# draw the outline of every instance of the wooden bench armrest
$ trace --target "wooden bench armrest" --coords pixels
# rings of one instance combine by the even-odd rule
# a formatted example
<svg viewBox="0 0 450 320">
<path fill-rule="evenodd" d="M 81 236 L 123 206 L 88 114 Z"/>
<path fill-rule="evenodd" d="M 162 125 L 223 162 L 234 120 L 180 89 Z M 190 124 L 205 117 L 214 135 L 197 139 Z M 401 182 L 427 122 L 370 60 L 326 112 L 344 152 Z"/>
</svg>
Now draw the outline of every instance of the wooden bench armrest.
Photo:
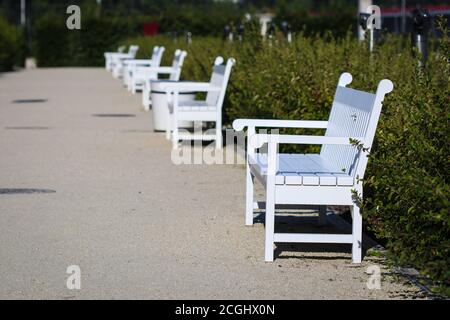
<svg viewBox="0 0 450 320">
<path fill-rule="evenodd" d="M 363 144 L 364 138 L 358 137 L 338 137 L 322 136 L 300 135 L 289 135 L 267 134 L 255 134 L 250 137 L 250 146 L 254 148 L 260 148 L 263 144 L 267 143 L 284 144 L 316 144 L 323 145 L 321 144 L 340 145 L 353 145 L 351 139 L 360 141 L 358 142 Z"/>
<path fill-rule="evenodd" d="M 176 68 L 170 67 L 160 67 L 142 66 L 137 66 L 136 70 L 137 72 L 148 73 L 168 74 L 174 73 L 176 70 Z"/>
<path fill-rule="evenodd" d="M 242 131 L 246 127 L 250 127 L 254 128 L 259 127 L 267 127 L 290 128 L 321 128 L 326 129 L 329 121 L 321 121 L 299 120 L 282 120 L 260 119 L 237 119 L 233 121 L 233 126 L 234 130 L 238 131 Z"/>
<path fill-rule="evenodd" d="M 152 62 L 152 60 L 150 59 L 125 59 L 123 62 L 124 65 L 133 67 L 144 66 L 151 66 Z"/>
<path fill-rule="evenodd" d="M 111 52 L 110 52 L 105 52 L 104 56 L 109 56 L 115 58 L 125 58 L 130 57 L 131 59 L 132 55 L 128 53 Z"/>
<path fill-rule="evenodd" d="M 125 63 L 126 60 L 128 64 L 128 60 L 129 61 L 135 60 L 134 56 L 130 54 L 125 54 L 123 55 L 117 55 L 117 56 L 115 55 L 111 57 L 116 60 L 122 61 L 122 63 Z"/>
<path fill-rule="evenodd" d="M 104 56 L 107 57 L 105 56 L 110 56 L 110 57 L 114 55 L 124 54 L 125 53 L 115 52 L 104 52 Z"/>
<path fill-rule="evenodd" d="M 174 94 L 186 92 L 200 92 L 219 91 L 222 89 L 221 88 L 217 86 L 213 86 L 208 82 L 175 82 L 171 83 L 167 83 L 164 87 L 164 91 L 165 90 L 167 94 L 174 93 Z"/>
</svg>

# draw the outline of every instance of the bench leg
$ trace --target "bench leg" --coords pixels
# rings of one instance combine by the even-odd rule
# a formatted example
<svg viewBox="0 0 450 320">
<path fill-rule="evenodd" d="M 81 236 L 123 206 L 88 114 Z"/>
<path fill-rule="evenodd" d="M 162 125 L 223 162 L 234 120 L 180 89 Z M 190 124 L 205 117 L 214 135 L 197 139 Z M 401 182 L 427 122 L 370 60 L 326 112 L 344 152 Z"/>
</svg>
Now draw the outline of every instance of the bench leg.
<svg viewBox="0 0 450 320">
<path fill-rule="evenodd" d="M 113 74 L 114 78 L 119 79 L 121 76 L 121 66 L 117 65 L 116 66 L 114 69 Z"/>
<path fill-rule="evenodd" d="M 275 213 L 275 185 L 271 183 L 268 183 L 266 193 L 266 202 L 265 225 L 265 262 L 273 262 L 274 258 L 274 235 Z"/>
<path fill-rule="evenodd" d="M 318 222 L 319 226 L 325 226 L 327 223 L 327 206 L 319 206 L 319 213 Z"/>
<path fill-rule="evenodd" d="M 170 113 L 169 113 L 167 118 L 166 135 L 166 139 L 169 140 L 171 139 L 172 120 L 172 117 Z"/>
<path fill-rule="evenodd" d="M 216 129 L 215 136 L 216 134 L 215 141 L 215 148 L 218 149 L 222 149 L 222 143 L 223 145 L 222 138 L 222 123 L 220 119 L 216 121 Z"/>
<path fill-rule="evenodd" d="M 127 80 L 126 87 L 128 92 L 131 92 L 132 91 L 131 80 L 129 80 L 131 79 Z"/>
<path fill-rule="evenodd" d="M 222 133 L 222 115 L 221 108 L 218 108 L 215 125 L 215 146 L 216 150 L 218 150 L 222 149 L 223 143 L 222 138 L 223 140 Z"/>
<path fill-rule="evenodd" d="M 352 262 L 355 263 L 361 263 L 362 259 L 362 218 L 360 213 L 360 209 L 357 205 L 353 205 L 352 210 L 352 233 L 353 237 L 352 250 Z"/>
<path fill-rule="evenodd" d="M 128 90 L 128 68 L 126 68 L 124 69 L 123 80 L 123 84 Z"/>
<path fill-rule="evenodd" d="M 178 149 L 179 134 L 178 127 L 178 123 L 176 114 L 175 112 L 171 114 L 172 126 L 172 137 L 173 149 Z"/>
<path fill-rule="evenodd" d="M 249 226 L 253 225 L 253 208 L 254 186 L 254 178 L 252 174 L 251 173 L 249 165 L 247 160 L 246 171 L 246 206 L 245 223 L 248 227 Z"/>
<path fill-rule="evenodd" d="M 132 73 L 131 75 L 128 71 L 127 73 L 127 77 L 126 84 L 128 91 L 131 91 L 132 89 L 131 82 L 133 78 L 132 77 Z"/>
<path fill-rule="evenodd" d="M 145 84 L 143 88 L 142 97 L 142 103 L 144 107 L 144 108 L 147 112 L 150 108 L 149 101 L 150 99 L 149 94 L 149 90 L 147 84 Z"/>
</svg>

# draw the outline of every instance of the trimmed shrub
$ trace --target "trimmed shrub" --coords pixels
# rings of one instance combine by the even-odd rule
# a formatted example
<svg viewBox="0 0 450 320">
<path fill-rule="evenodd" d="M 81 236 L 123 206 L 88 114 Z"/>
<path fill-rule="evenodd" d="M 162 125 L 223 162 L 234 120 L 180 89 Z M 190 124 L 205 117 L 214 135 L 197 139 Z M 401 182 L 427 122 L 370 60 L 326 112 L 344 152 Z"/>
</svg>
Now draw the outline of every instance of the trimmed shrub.
<svg viewBox="0 0 450 320">
<path fill-rule="evenodd" d="M 37 21 L 35 26 L 34 45 L 34 53 L 39 67 L 80 66 L 102 66 L 104 62 L 103 52 L 117 49 L 117 45 L 120 40 L 137 33 L 137 25 L 130 20 L 117 18 L 101 19 L 88 15 L 83 15 L 81 22 L 81 30 L 69 30 L 66 26 L 65 16 L 53 14 L 48 14 Z"/>
<path fill-rule="evenodd" d="M 14 26 L 8 23 L 7 21 L 0 17 L 0 71 L 12 71 L 14 66 L 22 66 L 24 62 L 25 43 L 23 33 L 21 29 Z"/>
<path fill-rule="evenodd" d="M 82 29 L 75 31 L 69 31 L 69 37 L 71 60 L 69 65 L 80 66 L 104 66 L 104 59 L 103 52 L 117 49 L 117 42 L 132 32 L 129 31 L 134 27 L 128 24 L 128 21 L 125 21 L 117 19 L 107 19 L 87 18 L 82 23 Z"/>
<path fill-rule="evenodd" d="M 65 19 L 59 15 L 53 14 L 48 14 L 37 21 L 35 25 L 33 52 L 39 67 L 57 67 L 70 65 L 70 59 L 72 58 L 71 49 L 68 36 L 70 31 L 67 28 Z"/>
</svg>

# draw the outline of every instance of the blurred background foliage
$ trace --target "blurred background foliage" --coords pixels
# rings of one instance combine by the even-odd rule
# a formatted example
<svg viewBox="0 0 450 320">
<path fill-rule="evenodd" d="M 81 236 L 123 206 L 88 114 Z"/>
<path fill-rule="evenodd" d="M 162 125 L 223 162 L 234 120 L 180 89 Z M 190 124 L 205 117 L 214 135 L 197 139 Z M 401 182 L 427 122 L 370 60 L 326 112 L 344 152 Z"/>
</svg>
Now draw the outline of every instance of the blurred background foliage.
<svg viewBox="0 0 450 320">
<path fill-rule="evenodd" d="M 0 71 L 8 71 L 12 70 L 13 66 L 23 66 L 24 60 L 25 60 L 26 48 L 24 29 L 11 24 L 6 20 L 0 16 Z"/>
</svg>

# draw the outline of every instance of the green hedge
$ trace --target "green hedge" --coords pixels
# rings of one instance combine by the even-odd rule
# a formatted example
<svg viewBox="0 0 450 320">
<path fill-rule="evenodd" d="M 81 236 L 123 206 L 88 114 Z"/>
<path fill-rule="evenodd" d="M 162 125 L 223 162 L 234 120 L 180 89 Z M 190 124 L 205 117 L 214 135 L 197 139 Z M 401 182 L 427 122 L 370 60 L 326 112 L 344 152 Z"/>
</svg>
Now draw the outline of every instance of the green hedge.
<svg viewBox="0 0 450 320">
<path fill-rule="evenodd" d="M 117 49 L 118 44 L 120 40 L 137 33 L 137 24 L 130 19 L 121 19 L 117 18 L 101 19 L 94 17 L 96 16 L 83 15 L 81 21 L 81 30 L 69 30 L 66 26 L 66 16 L 52 14 L 48 14 L 37 21 L 35 25 L 33 51 L 39 67 L 80 66 L 100 66 L 104 65 L 104 61 L 103 52 Z"/>
<path fill-rule="evenodd" d="M 120 41 L 130 37 L 135 37 L 143 33 L 143 23 L 153 21 L 159 24 L 161 32 L 172 35 L 177 34 L 179 41 L 183 41 L 184 31 L 190 31 L 195 38 L 204 35 L 212 35 L 220 38 L 223 34 L 224 25 L 230 24 L 235 34 L 237 25 L 242 18 L 243 14 L 233 6 L 223 4 L 215 6 L 211 10 L 206 10 L 207 6 L 200 10 L 189 5 L 180 7 L 176 5 L 168 5 L 162 12 L 146 11 L 148 14 L 133 12 L 124 16 L 123 12 L 107 10 L 100 16 L 93 3 L 86 3 L 82 6 L 81 30 L 70 30 L 65 26 L 68 15 L 57 11 L 51 10 L 35 20 L 31 28 L 33 41 L 33 54 L 36 58 L 39 66 L 44 67 L 75 66 L 102 66 L 102 52 L 116 49 Z M 310 17 L 306 12 L 296 11 L 279 11 L 275 21 L 278 27 L 283 19 L 290 22 L 293 30 L 301 30 L 309 35 L 314 32 L 325 34 L 331 33 L 335 36 L 344 36 L 355 22 L 354 16 L 345 12 L 341 12 L 337 15 Z M 245 30 L 246 34 L 254 32 L 248 24 Z"/>
<path fill-rule="evenodd" d="M 25 41 L 23 33 L 21 29 L 10 24 L 0 16 L 0 71 L 10 71 L 16 66 L 23 66 L 24 61 L 25 45 Z"/>
<path fill-rule="evenodd" d="M 290 25 L 292 30 L 297 31 L 303 31 L 305 34 L 310 35 L 317 33 L 323 34 L 327 32 L 332 32 L 334 36 L 340 37 L 345 36 L 348 30 L 356 31 L 357 21 L 355 12 L 357 12 L 356 3 L 356 0 L 351 7 L 348 3 L 339 3 L 339 2 L 326 4 L 324 7 L 315 14 L 312 14 L 303 8 L 299 7 L 292 3 L 290 5 L 286 3 L 279 5 L 276 15 L 275 20 L 278 26 L 283 21 L 287 21 Z"/>
<path fill-rule="evenodd" d="M 384 43 L 377 46 L 376 51 L 370 56 L 366 44 L 359 43 L 350 33 L 346 38 L 296 36 L 294 42 L 289 45 L 279 38 L 273 42 L 263 41 L 250 35 L 244 43 L 228 43 L 216 38 L 195 38 L 189 47 L 183 42 L 162 37 L 130 39 L 127 44 L 136 43 L 140 45 L 139 57 L 149 56 L 154 45 L 163 45 L 167 48 L 162 64 L 170 64 L 174 48 L 187 48 L 188 54 L 182 74 L 182 79 L 208 80 L 214 56 L 221 54 L 227 57 L 233 56 L 238 60 L 231 77 L 224 109 L 227 124 L 237 118 L 319 119 L 327 119 L 339 75 L 346 70 L 354 75 L 353 87 L 374 92 L 380 79 L 389 78 L 395 83 L 394 91 L 386 97 L 364 184 L 364 220 L 370 229 L 386 242 L 388 248 L 399 264 L 417 267 L 423 274 L 440 281 L 448 288 L 450 277 L 449 267 L 450 261 L 449 170 L 450 166 L 449 147 L 450 128 L 449 124 L 450 70 L 448 36 L 435 44 L 430 54 L 426 69 L 419 69 L 417 60 L 412 57 L 409 40 L 394 36 L 386 37 Z"/>
</svg>

